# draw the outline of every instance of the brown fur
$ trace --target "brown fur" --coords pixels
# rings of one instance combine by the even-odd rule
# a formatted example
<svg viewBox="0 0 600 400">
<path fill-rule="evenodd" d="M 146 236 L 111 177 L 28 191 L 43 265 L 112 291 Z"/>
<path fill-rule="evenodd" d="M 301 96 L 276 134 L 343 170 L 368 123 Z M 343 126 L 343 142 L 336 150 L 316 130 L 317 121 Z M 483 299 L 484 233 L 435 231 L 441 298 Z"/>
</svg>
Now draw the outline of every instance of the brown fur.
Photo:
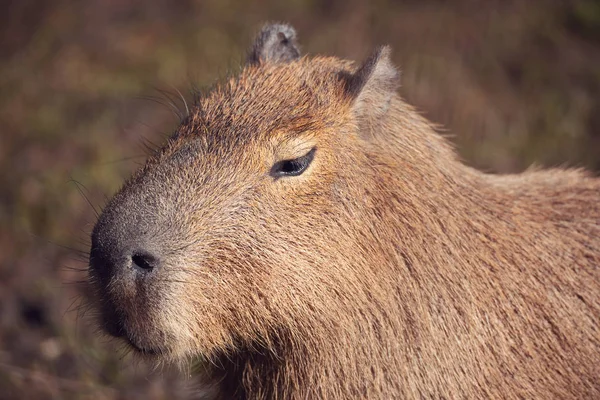
<svg viewBox="0 0 600 400">
<path fill-rule="evenodd" d="M 444 138 L 436 134 L 432 126 L 394 93 L 395 74 L 384 49 L 362 66 L 363 79 L 348 62 L 322 57 L 269 62 L 255 58 L 239 75 L 204 97 L 164 148 L 141 168 L 107 206 L 94 230 L 91 271 L 106 318 L 119 318 L 122 336 L 139 349 L 158 351 L 163 359 L 178 360 L 201 357 L 207 360 L 206 385 L 213 385 L 216 397 L 264 399 L 403 398 L 495 398 L 600 399 L 600 181 L 582 171 L 557 169 L 502 176 L 484 174 L 462 164 Z M 124 272 L 111 272 L 105 278 L 94 253 L 97 249 L 118 248 L 120 241 L 134 236 L 161 256 L 161 266 L 148 277 L 131 277 Z M 312 166 L 301 176 L 275 179 L 268 174 L 273 162 L 301 156 L 316 145 Z"/>
</svg>

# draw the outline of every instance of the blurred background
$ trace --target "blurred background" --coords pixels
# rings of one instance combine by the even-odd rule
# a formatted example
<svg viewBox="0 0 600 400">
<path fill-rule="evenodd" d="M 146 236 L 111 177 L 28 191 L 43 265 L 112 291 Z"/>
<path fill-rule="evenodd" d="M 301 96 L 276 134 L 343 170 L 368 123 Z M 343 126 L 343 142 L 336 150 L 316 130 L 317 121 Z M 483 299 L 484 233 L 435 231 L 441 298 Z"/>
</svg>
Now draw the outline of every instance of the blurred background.
<svg viewBox="0 0 600 400">
<path fill-rule="evenodd" d="M 190 101 L 192 84 L 201 87 L 237 71 L 255 32 L 266 20 L 289 21 L 297 28 L 304 53 L 322 53 L 362 61 L 378 44 L 391 44 L 394 62 L 402 69 L 401 95 L 431 120 L 444 126 L 466 163 L 490 172 L 518 172 L 532 165 L 585 167 L 600 171 L 600 2 L 593 0 L 560 1 L 464 0 L 449 1 L 265 0 L 242 1 L 106 0 L 70 1 L 65 0 L 23 1 L 2 1 L 0 26 L 0 399 L 172 399 L 188 397 L 186 378 L 172 371 L 157 371 L 125 354 L 116 344 L 96 335 L 94 325 L 77 311 L 81 287 L 76 282 L 84 279 L 90 232 L 98 211 L 135 167 L 144 161 L 145 145 L 158 144 L 175 129 L 178 121 L 166 104 L 168 95 L 179 91 Z"/>
</svg>

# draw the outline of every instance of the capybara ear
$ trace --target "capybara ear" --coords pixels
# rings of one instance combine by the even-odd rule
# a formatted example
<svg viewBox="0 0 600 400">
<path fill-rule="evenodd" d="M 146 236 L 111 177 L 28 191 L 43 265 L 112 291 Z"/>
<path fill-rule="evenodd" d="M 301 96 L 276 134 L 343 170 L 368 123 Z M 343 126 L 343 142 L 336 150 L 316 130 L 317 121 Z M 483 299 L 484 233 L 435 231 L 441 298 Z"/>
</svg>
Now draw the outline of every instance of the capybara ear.
<svg viewBox="0 0 600 400">
<path fill-rule="evenodd" d="M 257 35 L 254 43 L 247 57 L 247 64 L 258 64 L 268 62 L 289 62 L 299 58 L 300 54 L 296 41 L 296 31 L 292 26 L 285 24 L 266 24 Z"/>
<path fill-rule="evenodd" d="M 382 117 L 388 110 L 391 100 L 399 84 L 399 73 L 390 61 L 390 50 L 389 46 L 382 46 L 375 51 L 354 73 L 343 73 L 342 78 L 346 95 L 351 98 L 357 118 L 372 120 Z"/>
</svg>

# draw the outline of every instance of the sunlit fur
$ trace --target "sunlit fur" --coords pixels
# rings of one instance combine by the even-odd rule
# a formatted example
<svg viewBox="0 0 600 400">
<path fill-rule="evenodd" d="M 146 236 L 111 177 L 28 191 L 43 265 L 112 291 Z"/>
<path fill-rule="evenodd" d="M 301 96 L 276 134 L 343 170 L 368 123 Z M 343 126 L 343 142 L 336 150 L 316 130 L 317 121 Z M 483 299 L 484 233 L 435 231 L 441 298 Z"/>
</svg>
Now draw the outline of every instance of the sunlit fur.
<svg viewBox="0 0 600 400">
<path fill-rule="evenodd" d="M 332 58 L 302 58 L 286 63 L 254 63 L 201 99 L 165 147 L 131 178 L 106 207 L 98 225 L 131 225 L 160 245 L 165 263 L 145 284 L 114 279 L 101 292 L 125 317 L 124 323 L 138 346 L 161 350 L 157 358 L 175 361 L 201 358 L 207 361 L 201 378 L 217 398 L 296 399 L 389 398 L 589 398 L 600 398 L 600 181 L 581 171 L 556 169 L 501 176 L 484 174 L 460 163 L 451 147 L 417 112 L 400 99 L 386 79 L 373 79 L 392 68 L 385 53 L 359 93 L 349 93 L 346 77 L 356 71 L 351 63 Z M 308 171 L 297 177 L 274 179 L 268 172 L 276 161 L 302 156 L 314 146 L 318 149 Z"/>
</svg>

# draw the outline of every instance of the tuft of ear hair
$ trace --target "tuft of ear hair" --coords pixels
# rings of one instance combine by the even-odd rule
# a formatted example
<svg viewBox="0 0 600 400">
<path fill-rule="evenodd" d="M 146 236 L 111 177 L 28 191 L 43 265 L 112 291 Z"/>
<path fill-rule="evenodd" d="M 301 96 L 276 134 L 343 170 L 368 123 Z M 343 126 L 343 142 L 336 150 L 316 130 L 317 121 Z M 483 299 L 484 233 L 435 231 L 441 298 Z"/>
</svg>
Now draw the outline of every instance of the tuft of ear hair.
<svg viewBox="0 0 600 400">
<path fill-rule="evenodd" d="M 289 62 L 299 58 L 300 54 L 296 41 L 296 31 L 292 26 L 285 24 L 266 24 L 257 35 L 254 43 L 247 57 L 247 64 L 258 64 L 266 62 Z"/>
<path fill-rule="evenodd" d="M 391 100 L 399 85 L 399 73 L 390 61 L 390 46 L 382 46 L 375 51 L 354 73 L 343 73 L 342 78 L 344 85 L 345 94 L 353 101 L 353 108 L 358 119 L 374 120 L 383 116 L 388 110 Z"/>
</svg>

